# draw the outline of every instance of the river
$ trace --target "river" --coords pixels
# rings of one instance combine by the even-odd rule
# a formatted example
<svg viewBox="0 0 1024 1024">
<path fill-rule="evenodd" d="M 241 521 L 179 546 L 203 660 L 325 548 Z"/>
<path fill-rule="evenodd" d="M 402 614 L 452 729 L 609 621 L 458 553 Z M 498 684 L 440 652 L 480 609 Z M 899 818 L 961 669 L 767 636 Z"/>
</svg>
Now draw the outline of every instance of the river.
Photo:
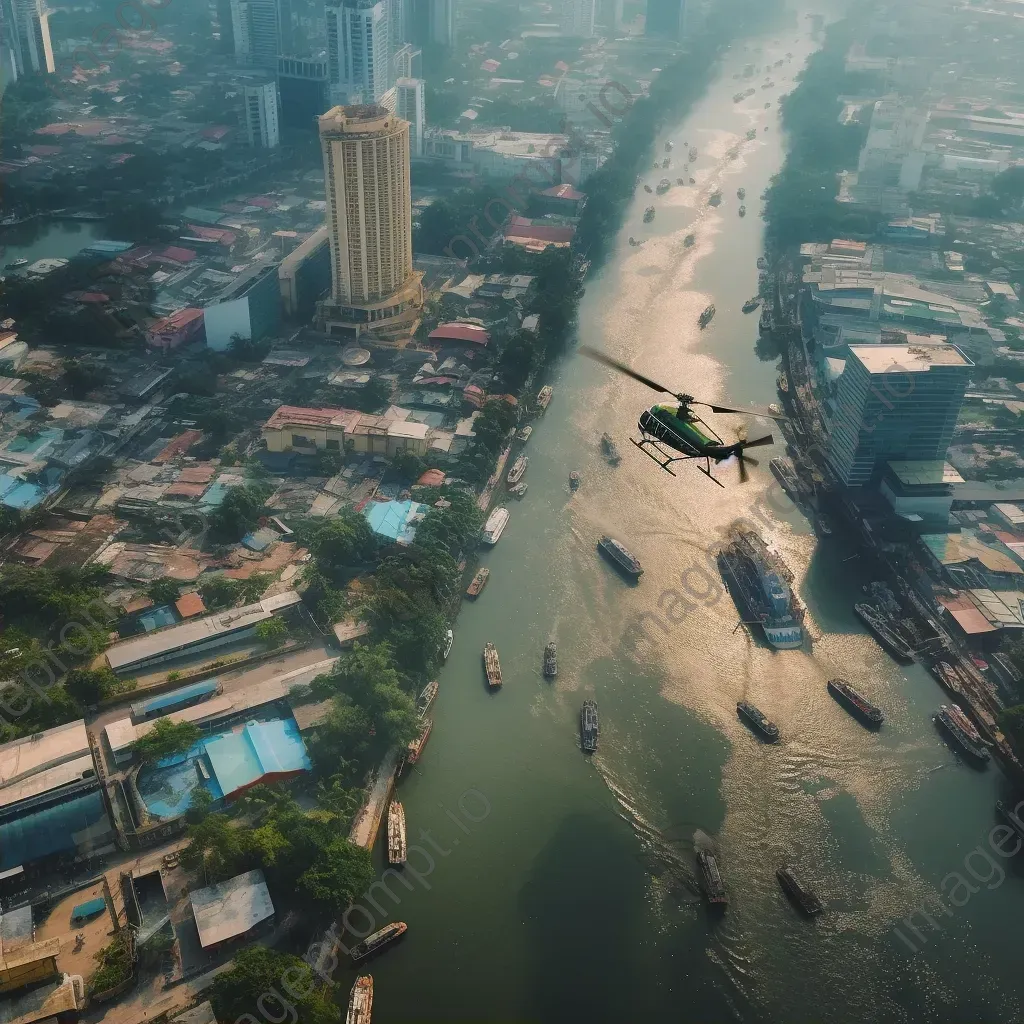
<svg viewBox="0 0 1024 1024">
<path fill-rule="evenodd" d="M 408 891 L 392 880 L 399 907 L 382 895 L 376 927 L 389 916 L 409 922 L 409 936 L 374 963 L 376 1021 L 443 1020 L 506 1021 L 992 1021 L 1020 1018 L 1017 930 L 1024 919 L 1024 871 L 988 848 L 996 798 L 1009 798 L 998 771 L 979 772 L 958 763 L 930 721 L 943 694 L 923 669 L 896 667 L 851 614 L 865 571 L 841 537 L 818 541 L 802 516 L 767 503 L 769 448 L 746 486 L 737 486 L 734 467 L 721 466 L 722 489 L 685 464 L 670 478 L 628 443 L 638 414 L 655 395 L 574 355 L 555 368 L 555 399 L 529 442 L 528 491 L 499 544 L 482 558 L 492 575 L 484 595 L 459 613 L 454 650 L 441 675 L 434 730 L 420 764 L 400 784 L 412 842 Z M 758 198 L 785 158 L 775 105 L 814 46 L 804 5 L 776 35 L 736 42 L 690 115 L 658 140 L 674 142 L 672 171 L 649 171 L 646 181 L 681 175 L 687 143 L 699 148 L 696 188 L 676 188 L 655 200 L 639 189 L 611 258 L 589 278 L 580 310 L 579 337 L 662 381 L 712 399 L 765 403 L 774 400 L 776 367 L 755 357 L 756 319 L 739 308 L 756 289 L 761 236 Z M 765 534 L 783 551 L 808 610 L 814 650 L 775 652 L 737 626 L 735 608 L 706 567 L 708 550 L 731 521 L 767 508 Z M 866 731 L 826 695 L 825 680 L 841 672 L 885 708 L 888 721 L 878 734 Z M 731 899 L 725 915 L 709 914 L 694 877 L 694 841 L 716 843 Z M 813 923 L 801 919 L 781 894 L 773 872 L 784 859 L 795 861 L 827 907 Z M 647 569 L 639 587 L 629 587 L 595 556 L 595 541 L 606 531 L 625 541 Z M 940 883 L 955 871 L 971 882 L 917 939 L 900 921 L 919 908 L 936 910 Z M 777 86 L 734 105 L 743 63 L 771 64 L 789 52 L 794 59 L 771 74 Z M 736 718 L 741 697 L 753 701 L 781 726 L 782 743 L 763 745 Z M 578 751 L 578 707 L 587 696 L 600 702 L 600 753 L 589 760 Z M 481 648 L 488 639 L 498 644 L 506 685 L 492 696 L 481 678 Z M 560 675 L 552 684 L 541 678 L 541 650 L 550 637 L 558 641 Z M 671 593 L 686 572 L 692 590 L 710 595 L 684 615 Z M 614 470 L 602 461 L 596 440 L 605 429 L 618 440 L 624 461 Z M 712 300 L 719 311 L 707 332 L 697 330 L 696 316 Z M 720 183 L 725 199 L 717 211 L 706 207 L 707 194 Z M 581 471 L 582 488 L 570 496 L 566 475 Z M 653 200 L 657 219 L 644 226 L 642 209 Z M 744 141 L 747 128 L 766 126 L 754 142 Z M 741 185 L 750 215 L 737 217 Z M 628 236 L 648 239 L 639 250 L 628 247 Z"/>
</svg>

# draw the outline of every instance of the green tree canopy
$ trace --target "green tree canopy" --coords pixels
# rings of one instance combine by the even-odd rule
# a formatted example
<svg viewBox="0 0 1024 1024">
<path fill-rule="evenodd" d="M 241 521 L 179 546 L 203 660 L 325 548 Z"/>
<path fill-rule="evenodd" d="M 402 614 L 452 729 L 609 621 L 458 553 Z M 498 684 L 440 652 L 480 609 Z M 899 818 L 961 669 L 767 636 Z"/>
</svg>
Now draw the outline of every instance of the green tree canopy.
<svg viewBox="0 0 1024 1024">
<path fill-rule="evenodd" d="M 349 568 L 364 564 L 377 554 L 378 543 L 364 516 L 353 509 L 344 509 L 338 515 L 327 520 L 313 533 L 309 546 L 319 571 L 327 578 L 336 582 L 344 579 Z"/>
<path fill-rule="evenodd" d="M 165 758 L 184 753 L 197 743 L 201 737 L 201 731 L 195 724 L 186 721 L 175 723 L 165 718 L 157 720 L 152 730 L 135 742 L 134 749 L 144 763 L 155 763 Z"/>
<path fill-rule="evenodd" d="M 222 542 L 237 542 L 256 525 L 261 516 L 265 514 L 264 505 L 271 492 L 269 487 L 262 483 L 251 483 L 230 489 L 222 502 L 210 516 L 211 537 Z"/>
</svg>

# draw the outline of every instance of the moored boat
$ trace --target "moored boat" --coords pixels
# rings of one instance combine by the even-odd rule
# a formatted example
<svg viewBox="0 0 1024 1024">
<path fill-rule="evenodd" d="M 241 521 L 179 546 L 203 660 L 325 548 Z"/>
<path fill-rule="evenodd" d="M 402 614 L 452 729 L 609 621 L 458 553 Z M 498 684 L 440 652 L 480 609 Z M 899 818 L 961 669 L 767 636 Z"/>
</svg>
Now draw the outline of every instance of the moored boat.
<svg viewBox="0 0 1024 1024">
<path fill-rule="evenodd" d="M 750 313 L 757 309 L 761 302 L 760 296 L 753 296 L 744 302 L 742 308 L 742 313 Z"/>
<path fill-rule="evenodd" d="M 485 544 L 492 546 L 498 542 L 509 520 L 509 511 L 503 507 L 498 507 L 489 515 L 482 532 L 482 539 Z"/>
<path fill-rule="evenodd" d="M 824 536 L 831 536 L 833 532 L 831 521 L 827 515 L 823 513 L 819 513 L 816 518 L 816 524 L 820 533 Z"/>
<path fill-rule="evenodd" d="M 509 493 L 518 499 L 522 499 L 528 491 L 528 484 L 524 481 L 522 481 L 511 488 L 510 487 Z"/>
<path fill-rule="evenodd" d="M 671 188 L 671 181 L 667 178 L 662 178 L 658 183 L 655 190 L 658 195 L 663 194 Z"/>
<path fill-rule="evenodd" d="M 593 753 L 597 749 L 599 737 L 599 725 L 597 704 L 594 700 L 588 699 L 582 704 L 580 721 L 581 745 L 584 752 Z"/>
<path fill-rule="evenodd" d="M 432 729 L 432 719 L 426 719 L 423 723 L 421 730 L 418 736 L 408 744 L 405 761 L 409 764 L 415 764 L 420 758 L 428 739 Z"/>
<path fill-rule="evenodd" d="M 897 661 L 908 663 L 914 660 L 914 650 L 898 631 L 886 621 L 886 614 L 876 607 L 864 602 L 858 602 L 854 604 L 854 612 L 868 628 L 883 648 Z"/>
<path fill-rule="evenodd" d="M 775 872 L 782 888 L 799 910 L 808 916 L 814 916 L 820 913 L 823 908 L 816 894 L 801 884 L 790 866 L 784 864 Z"/>
<path fill-rule="evenodd" d="M 439 689 L 439 685 L 437 681 L 429 681 L 420 694 L 417 700 L 417 711 L 420 718 L 424 717 L 436 698 Z"/>
<path fill-rule="evenodd" d="M 352 947 L 349 954 L 354 962 L 358 962 L 378 952 L 390 943 L 399 938 L 407 932 L 409 926 L 404 922 L 392 922 Z"/>
<path fill-rule="evenodd" d="M 551 386 L 545 385 L 538 393 L 536 401 L 539 409 L 546 410 L 553 396 L 553 390 Z"/>
<path fill-rule="evenodd" d="M 827 688 L 830 694 L 852 714 L 865 724 L 874 727 L 880 726 L 884 721 L 884 715 L 880 709 L 869 701 L 847 681 L 839 678 L 834 678 L 827 681 Z"/>
<path fill-rule="evenodd" d="M 486 585 L 489 578 L 490 570 L 486 568 L 481 568 L 475 575 L 473 579 L 467 588 L 467 596 L 474 598 L 479 596 Z"/>
<path fill-rule="evenodd" d="M 634 581 L 638 580 L 644 574 L 639 562 L 620 542 L 604 535 L 598 542 L 597 547 L 601 554 L 608 560 L 621 572 Z"/>
<path fill-rule="evenodd" d="M 513 485 L 519 482 L 524 475 L 528 467 L 528 457 L 524 455 L 520 455 L 515 461 L 509 471 L 506 478 L 509 485 Z"/>
<path fill-rule="evenodd" d="M 745 205 L 740 205 L 738 212 L 739 217 L 745 217 L 746 213 L 746 209 Z"/>
<path fill-rule="evenodd" d="M 569 483 L 570 489 L 574 492 L 579 488 L 581 480 L 579 472 L 574 470 L 569 473 Z"/>
<path fill-rule="evenodd" d="M 371 975 L 357 977 L 351 991 L 346 1017 L 346 1024 L 370 1024 L 372 1012 L 373 994 L 373 981 Z"/>
<path fill-rule="evenodd" d="M 557 650 L 555 642 L 551 641 L 545 646 L 543 661 L 543 673 L 546 678 L 554 678 L 557 674 Z"/>
<path fill-rule="evenodd" d="M 703 310 L 698 320 L 698 323 L 701 329 L 704 329 L 712 320 L 716 312 L 716 308 L 714 304 L 711 304 Z"/>
<path fill-rule="evenodd" d="M 741 187 L 737 189 L 736 195 L 739 200 L 743 201 L 746 196 L 746 192 L 745 188 Z"/>
<path fill-rule="evenodd" d="M 488 685 L 491 690 L 499 689 L 502 685 L 502 678 L 499 660 L 497 650 L 493 643 L 487 642 L 484 647 L 483 652 L 483 664 Z"/>
<path fill-rule="evenodd" d="M 699 850 L 696 855 L 701 879 L 702 888 L 708 901 L 713 905 L 724 907 L 728 903 L 723 880 L 715 855 L 705 850 Z"/>
<path fill-rule="evenodd" d="M 407 843 L 405 815 L 403 805 L 396 799 L 392 799 L 388 810 L 387 829 L 388 840 L 387 847 L 388 863 L 395 866 L 404 864 L 407 858 Z"/>
<path fill-rule="evenodd" d="M 739 701 L 737 705 L 737 712 L 743 718 L 764 738 L 770 742 L 776 742 L 780 735 L 778 727 L 772 722 L 754 705 L 745 701 Z"/>
<path fill-rule="evenodd" d="M 516 436 L 518 440 L 524 443 L 528 441 L 532 435 L 533 429 L 533 425 L 526 425 L 518 432 Z"/>
<path fill-rule="evenodd" d="M 955 705 L 941 705 L 935 719 L 944 729 L 960 750 L 974 760 L 981 763 L 987 762 L 990 758 L 989 750 L 980 739 L 976 741 L 971 734 L 964 729 L 961 723 L 961 717 L 964 713 Z"/>
<path fill-rule="evenodd" d="M 454 643 L 454 635 L 452 629 L 448 629 L 442 649 L 442 658 L 446 661 L 450 654 Z"/>
</svg>

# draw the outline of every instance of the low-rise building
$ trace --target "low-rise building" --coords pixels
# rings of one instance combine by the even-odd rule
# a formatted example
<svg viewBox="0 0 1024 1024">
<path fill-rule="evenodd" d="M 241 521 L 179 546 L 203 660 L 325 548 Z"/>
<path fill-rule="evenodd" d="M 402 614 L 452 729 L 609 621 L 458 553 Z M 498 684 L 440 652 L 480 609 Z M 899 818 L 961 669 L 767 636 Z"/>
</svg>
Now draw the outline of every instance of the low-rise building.
<svg viewBox="0 0 1024 1024">
<path fill-rule="evenodd" d="M 203 340 L 205 327 L 203 310 L 189 307 L 180 310 L 158 321 L 147 330 L 146 337 L 148 346 L 165 352 L 192 341 Z"/>
<path fill-rule="evenodd" d="M 207 346 L 216 351 L 227 351 L 236 336 L 246 340 L 258 341 L 277 330 L 280 322 L 281 296 L 277 265 L 258 262 L 238 276 L 213 302 L 204 308 L 204 318 Z"/>
<path fill-rule="evenodd" d="M 430 429 L 426 424 L 410 421 L 408 410 L 391 408 L 384 416 L 375 416 L 344 408 L 319 408 L 280 406 L 263 426 L 263 436 L 269 452 L 295 451 L 308 454 L 321 450 L 344 452 L 349 442 L 356 453 L 392 457 L 403 451 L 422 456 L 428 451 Z"/>
<path fill-rule="evenodd" d="M 190 895 L 190 901 L 202 948 L 207 953 L 222 948 L 229 943 L 250 936 L 258 926 L 271 923 L 276 913 L 262 870 L 255 869 L 218 884 L 194 891 Z"/>
</svg>

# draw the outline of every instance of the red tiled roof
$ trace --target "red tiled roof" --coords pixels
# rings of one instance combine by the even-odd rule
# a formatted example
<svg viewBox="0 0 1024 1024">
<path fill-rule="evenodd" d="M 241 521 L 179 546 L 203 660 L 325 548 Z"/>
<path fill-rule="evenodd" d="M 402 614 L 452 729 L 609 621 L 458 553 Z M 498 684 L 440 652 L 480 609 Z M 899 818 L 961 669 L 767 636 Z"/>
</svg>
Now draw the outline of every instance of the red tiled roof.
<svg viewBox="0 0 1024 1024">
<path fill-rule="evenodd" d="M 429 334 L 429 341 L 463 341 L 486 346 L 490 339 L 488 332 L 478 325 L 455 322 L 440 325 Z"/>
<path fill-rule="evenodd" d="M 219 126 L 215 125 L 203 129 L 200 134 L 204 139 L 215 141 L 220 141 L 231 129 L 226 126 Z"/>
<path fill-rule="evenodd" d="M 201 597 L 198 593 L 193 592 L 182 596 L 175 602 L 175 606 L 178 612 L 183 618 L 187 618 L 204 613 L 207 609 Z"/>
<path fill-rule="evenodd" d="M 179 455 L 184 454 L 190 447 L 198 442 L 203 436 L 201 431 L 194 429 L 190 429 L 172 439 L 164 449 L 151 461 L 156 464 L 161 464 L 169 461 Z"/>
<path fill-rule="evenodd" d="M 282 405 L 269 417 L 264 428 L 277 429 L 290 425 L 325 426 L 340 426 L 346 429 L 353 416 L 358 417 L 358 413 L 350 409 L 329 407 L 312 408 Z"/>
<path fill-rule="evenodd" d="M 196 252 L 192 250 L 176 246 L 168 246 L 158 254 L 160 257 L 172 260 L 176 262 L 185 263 L 190 262 L 196 258 Z"/>
<path fill-rule="evenodd" d="M 505 238 L 511 240 L 520 239 L 526 241 L 536 241 L 555 244 L 566 244 L 572 241 L 576 231 L 575 227 L 536 223 L 527 218 L 517 217 L 512 217 L 503 232 Z"/>
</svg>

